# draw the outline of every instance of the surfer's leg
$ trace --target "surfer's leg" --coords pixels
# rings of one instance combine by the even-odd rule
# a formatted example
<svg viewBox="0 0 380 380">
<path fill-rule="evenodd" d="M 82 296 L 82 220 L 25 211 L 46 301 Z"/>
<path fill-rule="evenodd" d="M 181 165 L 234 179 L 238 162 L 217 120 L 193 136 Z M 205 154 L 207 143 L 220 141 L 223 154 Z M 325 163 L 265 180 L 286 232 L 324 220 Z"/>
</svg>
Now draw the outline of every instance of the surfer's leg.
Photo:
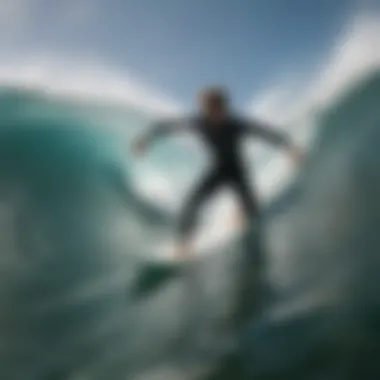
<svg viewBox="0 0 380 380">
<path fill-rule="evenodd" d="M 239 175 L 232 180 L 233 187 L 240 200 L 240 204 L 247 219 L 249 224 L 248 233 L 245 234 L 242 243 L 243 250 L 240 265 L 239 273 L 240 279 L 240 288 L 237 293 L 238 295 L 236 299 L 237 303 L 236 317 L 235 322 L 237 326 L 243 325 L 249 320 L 251 320 L 252 316 L 259 312 L 263 298 L 265 286 L 265 271 L 266 271 L 263 235 L 262 217 L 261 212 L 254 188 L 250 184 L 248 179 L 243 175 Z"/>
<path fill-rule="evenodd" d="M 260 215 L 260 211 L 259 206 L 255 192 L 249 183 L 248 179 L 242 174 L 238 174 L 231 178 L 231 184 L 234 190 L 239 197 L 241 207 L 244 215 L 249 222 L 255 221 L 259 222 Z"/>
<path fill-rule="evenodd" d="M 232 182 L 233 187 L 240 199 L 240 203 L 248 222 L 249 232 L 246 236 L 245 243 L 246 241 L 247 251 L 251 253 L 246 258 L 246 266 L 243 270 L 247 269 L 250 274 L 247 274 L 247 278 L 252 277 L 251 268 L 255 268 L 256 273 L 254 277 L 259 281 L 259 279 L 264 271 L 265 265 L 264 249 L 262 217 L 258 201 L 253 187 L 251 187 L 248 179 L 243 175 L 237 175 Z"/>
<path fill-rule="evenodd" d="M 223 182 L 224 178 L 221 171 L 215 169 L 202 178 L 191 194 L 184 207 L 180 216 L 179 225 L 179 233 L 180 245 L 185 247 L 184 251 L 188 250 L 187 248 L 190 243 L 191 237 L 192 234 L 196 225 L 196 220 L 200 210 L 205 201 L 209 199 Z"/>
</svg>

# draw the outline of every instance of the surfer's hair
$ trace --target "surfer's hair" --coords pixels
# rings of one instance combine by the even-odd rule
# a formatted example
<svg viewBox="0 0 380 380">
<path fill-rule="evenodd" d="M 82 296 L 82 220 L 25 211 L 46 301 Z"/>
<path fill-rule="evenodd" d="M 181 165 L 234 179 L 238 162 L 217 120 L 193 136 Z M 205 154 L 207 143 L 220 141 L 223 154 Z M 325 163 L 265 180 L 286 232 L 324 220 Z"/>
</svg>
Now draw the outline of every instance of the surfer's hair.
<svg viewBox="0 0 380 380">
<path fill-rule="evenodd" d="M 200 93 L 200 101 L 203 102 L 211 103 L 219 108 L 226 108 L 228 107 L 229 99 L 228 93 L 226 89 L 220 86 L 209 86 L 211 87 L 204 88 Z"/>
</svg>

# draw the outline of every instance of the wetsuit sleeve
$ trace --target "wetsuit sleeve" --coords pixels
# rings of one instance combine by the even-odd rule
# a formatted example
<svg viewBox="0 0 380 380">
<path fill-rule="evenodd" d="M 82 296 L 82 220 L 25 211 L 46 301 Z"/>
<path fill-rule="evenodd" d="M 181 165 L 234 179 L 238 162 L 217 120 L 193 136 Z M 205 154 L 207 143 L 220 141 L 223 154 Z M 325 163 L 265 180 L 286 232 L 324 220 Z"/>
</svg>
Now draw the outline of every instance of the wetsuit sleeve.
<svg viewBox="0 0 380 380">
<path fill-rule="evenodd" d="M 149 143 L 152 143 L 158 139 L 175 133 L 182 132 L 186 131 L 193 125 L 194 121 L 192 117 L 186 117 L 184 118 L 173 119 L 167 120 L 162 120 L 152 125 L 148 130 L 143 136 L 144 140 Z"/>
<path fill-rule="evenodd" d="M 255 121 L 245 121 L 242 126 L 245 133 L 265 140 L 274 145 L 287 147 L 291 145 L 290 137 L 285 133 L 274 128 Z"/>
</svg>

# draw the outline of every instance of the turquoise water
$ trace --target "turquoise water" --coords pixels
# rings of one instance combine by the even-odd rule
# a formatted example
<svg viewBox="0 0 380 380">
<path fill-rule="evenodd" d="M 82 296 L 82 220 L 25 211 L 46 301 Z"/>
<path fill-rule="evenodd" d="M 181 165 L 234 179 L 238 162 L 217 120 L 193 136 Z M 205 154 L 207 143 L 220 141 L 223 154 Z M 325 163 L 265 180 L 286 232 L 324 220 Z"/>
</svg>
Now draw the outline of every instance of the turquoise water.
<svg viewBox="0 0 380 380">
<path fill-rule="evenodd" d="M 200 379 L 377 379 L 379 372 L 379 331 L 378 256 L 379 190 L 380 74 L 374 73 L 320 113 L 316 121 L 318 137 L 310 149 L 310 156 L 296 179 L 265 209 L 267 238 L 265 287 L 257 288 L 257 268 L 251 263 L 258 253 L 252 229 L 219 248 L 215 255 L 203 257 L 187 272 L 159 267 L 151 262 L 152 250 L 163 237 L 172 235 L 173 219 L 164 204 L 143 198 L 135 188 L 136 173 L 145 169 L 129 157 L 124 145 L 149 119 L 133 110 L 101 104 L 81 103 L 74 99 L 44 96 L 30 91 L 3 89 L 0 95 L 0 224 L 1 271 L 0 284 L 0 378 L 9 380 L 190 379 L 197 375 Z M 174 145 L 156 149 L 146 164 L 156 163 L 154 168 L 182 172 L 189 178 L 199 169 L 201 162 L 188 163 L 192 150 Z M 265 300 L 260 310 L 253 306 L 261 294 Z M 231 339 L 238 344 L 224 350 L 224 342 Z"/>
</svg>

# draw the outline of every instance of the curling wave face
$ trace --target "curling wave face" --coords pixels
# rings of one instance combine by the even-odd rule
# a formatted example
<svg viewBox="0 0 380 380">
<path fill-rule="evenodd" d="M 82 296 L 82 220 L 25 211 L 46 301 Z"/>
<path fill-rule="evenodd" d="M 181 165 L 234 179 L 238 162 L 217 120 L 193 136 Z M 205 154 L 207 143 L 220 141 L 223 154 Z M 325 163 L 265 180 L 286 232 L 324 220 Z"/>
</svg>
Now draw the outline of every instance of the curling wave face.
<svg viewBox="0 0 380 380">
<path fill-rule="evenodd" d="M 208 378 L 213 379 L 320 379 L 379 378 L 379 312 L 378 273 L 379 173 L 380 112 L 377 107 L 380 91 L 380 75 L 376 73 L 359 84 L 317 118 L 318 134 L 307 163 L 293 185 L 266 209 L 266 221 L 268 237 L 267 283 L 271 294 L 260 314 L 253 316 L 241 306 L 258 296 L 252 283 L 242 283 L 255 272 L 242 276 L 245 260 L 255 256 L 255 249 L 240 237 L 228 244 L 215 255 L 199 260 L 189 276 L 185 273 L 160 271 L 149 263 L 150 250 L 162 236 L 171 234 L 172 220 L 166 212 L 139 198 L 133 190 L 117 133 L 111 129 L 98 128 L 91 113 L 81 112 L 59 100 L 7 89 L 0 94 L 0 241 L 1 253 L 0 378 L 13 379 L 164 379 Z M 237 336 L 240 331 L 244 332 L 239 346 L 222 359 L 218 354 L 207 356 L 202 348 L 202 339 L 209 335 L 213 346 L 218 346 L 224 335 Z M 153 285 L 136 293 L 136 287 L 146 276 Z"/>
<path fill-rule="evenodd" d="M 8 379 L 121 379 L 161 375 L 176 378 L 210 370 L 219 354 L 205 361 L 199 347 L 208 332 L 214 348 L 222 334 L 234 335 L 238 292 L 241 281 L 233 267 L 241 262 L 242 249 L 237 243 L 225 248 L 221 255 L 202 260 L 193 268 L 191 276 L 152 264 L 152 251 L 157 241 L 171 234 L 172 222 L 168 213 L 139 198 L 133 190 L 119 136 L 115 130 L 97 127 L 92 113 L 83 112 L 83 107 L 76 108 L 62 100 L 52 99 L 37 93 L 5 89 L 0 96 L 1 119 L 0 124 L 0 211 L 1 283 L 0 304 L 3 311 L 0 318 L 0 377 Z M 211 334 L 212 325 L 221 327 Z M 183 361 L 192 362 L 183 368 Z"/>
</svg>

